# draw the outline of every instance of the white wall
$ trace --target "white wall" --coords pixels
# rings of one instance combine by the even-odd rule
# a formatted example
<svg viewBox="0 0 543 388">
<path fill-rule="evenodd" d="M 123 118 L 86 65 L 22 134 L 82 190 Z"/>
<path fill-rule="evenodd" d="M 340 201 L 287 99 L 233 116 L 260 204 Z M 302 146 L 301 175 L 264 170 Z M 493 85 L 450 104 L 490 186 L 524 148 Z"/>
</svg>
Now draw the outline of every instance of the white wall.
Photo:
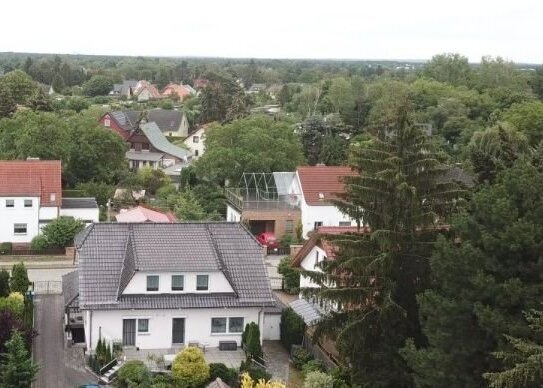
<svg viewBox="0 0 543 388">
<path fill-rule="evenodd" d="M 315 222 L 322 222 L 322 226 L 339 226 L 339 223 L 345 221 L 350 221 L 352 226 L 356 226 L 356 223 L 343 213 L 336 207 L 332 205 L 311 206 L 306 203 L 304 197 L 301 202 L 301 216 L 303 227 L 303 237 L 307 238 L 309 232 L 313 231 Z"/>
<path fill-rule="evenodd" d="M 226 221 L 233 222 L 240 222 L 241 220 L 241 215 L 237 210 L 232 207 L 227 203 L 227 210 L 226 217 Z"/>
<path fill-rule="evenodd" d="M 59 210 L 58 207 L 40 207 L 39 212 L 39 220 L 46 221 L 50 221 L 58 218 L 59 214 Z"/>
<path fill-rule="evenodd" d="M 60 216 L 70 216 L 76 219 L 80 219 L 86 222 L 87 225 L 93 222 L 99 222 L 99 208 L 74 209 L 60 208 Z"/>
<path fill-rule="evenodd" d="M 6 196 L 4 197 L 0 197 L 0 242 L 29 243 L 32 239 L 34 237 L 39 234 L 39 197 L 12 197 Z M 14 235 L 14 225 L 15 223 L 27 224 L 27 233 L 23 235 Z M 6 200 L 14 200 L 14 207 L 6 208 Z M 32 207 L 24 208 L 24 200 L 32 200 Z"/>
<path fill-rule="evenodd" d="M 324 250 L 317 246 L 312 248 L 312 249 L 302 261 L 301 266 L 304 270 L 322 272 L 322 270 L 318 267 L 315 268 L 315 263 L 318 256 L 318 261 L 319 263 L 323 261 L 326 254 Z M 300 289 L 307 288 L 314 288 L 319 286 L 309 278 L 300 274 Z"/>
<path fill-rule="evenodd" d="M 192 151 L 193 159 L 197 159 L 203 155 L 205 151 L 205 129 L 201 128 L 189 136 L 184 140 L 184 144 Z M 194 143 L 193 136 L 197 136 L 199 139 L 198 143 Z M 198 156 L 196 156 L 196 151 L 198 151 Z"/>
<path fill-rule="evenodd" d="M 137 272 L 133 277 L 122 294 L 150 294 L 173 293 L 201 293 L 224 292 L 234 292 L 230 284 L 222 272 L 197 272 L 199 273 L 190 272 L 162 273 L 158 272 Z M 178 275 L 184 275 L 184 291 L 171 291 L 171 277 L 173 274 Z M 209 275 L 208 286 L 208 291 L 196 291 L 196 279 L 197 275 L 205 275 Z M 147 291 L 147 275 L 159 275 L 159 291 Z"/>
<path fill-rule="evenodd" d="M 244 325 L 251 322 L 258 322 L 260 308 L 231 308 L 229 309 L 190 309 L 168 310 L 126 310 L 104 311 L 92 311 L 92 320 L 88 311 L 85 315 L 85 330 L 88 349 L 94 349 L 98 340 L 100 331 L 103 338 L 109 341 L 122 341 L 122 333 L 123 319 L 140 318 L 149 318 L 149 333 L 136 333 L 136 346 L 142 349 L 167 349 L 172 347 L 172 318 L 185 318 L 185 345 L 189 342 L 197 342 L 204 343 L 210 347 L 218 347 L 220 341 L 236 341 L 240 346 L 241 342 L 241 333 L 235 334 L 211 334 L 211 318 L 228 317 L 244 317 Z"/>
</svg>

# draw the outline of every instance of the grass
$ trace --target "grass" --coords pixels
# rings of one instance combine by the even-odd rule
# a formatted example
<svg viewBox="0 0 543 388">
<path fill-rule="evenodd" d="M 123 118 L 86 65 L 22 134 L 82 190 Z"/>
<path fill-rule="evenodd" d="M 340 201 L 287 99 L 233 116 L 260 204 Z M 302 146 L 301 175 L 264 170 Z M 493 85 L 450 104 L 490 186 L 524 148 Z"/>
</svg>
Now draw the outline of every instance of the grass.
<svg viewBox="0 0 543 388">
<path fill-rule="evenodd" d="M 302 388 L 303 384 L 303 379 L 301 371 L 297 370 L 290 362 L 289 367 L 289 376 L 287 387 L 290 388 Z"/>
</svg>

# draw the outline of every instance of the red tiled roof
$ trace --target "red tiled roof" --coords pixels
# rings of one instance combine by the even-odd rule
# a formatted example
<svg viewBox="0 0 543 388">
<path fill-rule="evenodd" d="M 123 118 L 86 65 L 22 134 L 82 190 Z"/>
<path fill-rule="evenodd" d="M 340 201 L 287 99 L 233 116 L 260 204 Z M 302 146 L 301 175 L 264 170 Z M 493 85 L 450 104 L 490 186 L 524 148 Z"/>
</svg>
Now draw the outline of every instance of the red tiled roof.
<svg viewBox="0 0 543 388">
<path fill-rule="evenodd" d="M 337 235 L 345 233 L 368 233 L 370 228 L 361 227 L 360 232 L 356 226 L 349 226 L 345 227 L 339 226 L 323 226 L 318 228 L 317 232 L 313 233 L 310 239 L 306 241 L 302 248 L 296 254 L 291 261 L 293 266 L 300 266 L 303 260 L 311 251 L 316 246 L 317 246 L 324 250 L 326 254 L 327 260 L 333 260 L 335 256 L 335 252 L 336 248 L 330 241 L 326 239 L 326 235 Z"/>
<path fill-rule="evenodd" d="M 150 209 L 142 206 L 139 206 L 119 214 L 115 216 L 117 222 L 172 222 L 176 220 L 171 213 L 165 213 Z"/>
<path fill-rule="evenodd" d="M 31 160 L 23 161 L 19 160 L 17 161 L 0 161 L 0 196 L 21 196 L 25 195 L 34 196 L 40 196 L 40 206 L 61 206 L 62 200 L 61 167 L 61 160 Z"/>
<path fill-rule="evenodd" d="M 176 84 L 170 83 L 172 84 L 169 84 L 163 89 L 162 94 L 164 96 L 168 96 L 175 92 L 181 100 L 183 100 L 191 94 L 189 90 L 182 85 Z"/>
<path fill-rule="evenodd" d="M 341 166 L 307 166 L 305 167 L 298 167 L 297 172 L 304 197 L 307 204 L 312 206 L 325 205 L 330 205 L 329 199 L 334 198 L 335 194 L 344 192 L 344 184 L 340 179 L 345 176 L 354 176 L 358 174 L 349 167 Z"/>
</svg>

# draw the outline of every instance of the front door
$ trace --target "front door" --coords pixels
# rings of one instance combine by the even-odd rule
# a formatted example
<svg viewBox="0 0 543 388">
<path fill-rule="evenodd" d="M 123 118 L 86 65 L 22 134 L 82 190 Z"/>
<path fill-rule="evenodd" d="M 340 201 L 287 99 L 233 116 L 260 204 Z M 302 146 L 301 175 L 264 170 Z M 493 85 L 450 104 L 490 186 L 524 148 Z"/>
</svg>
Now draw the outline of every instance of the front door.
<svg viewBox="0 0 543 388">
<path fill-rule="evenodd" d="M 136 319 L 123 319 L 123 335 L 122 342 L 123 346 L 135 346 L 136 324 Z"/>
<path fill-rule="evenodd" d="M 183 344 L 184 342 L 185 320 L 184 318 L 173 318 L 172 323 L 172 343 L 175 344 Z"/>
</svg>

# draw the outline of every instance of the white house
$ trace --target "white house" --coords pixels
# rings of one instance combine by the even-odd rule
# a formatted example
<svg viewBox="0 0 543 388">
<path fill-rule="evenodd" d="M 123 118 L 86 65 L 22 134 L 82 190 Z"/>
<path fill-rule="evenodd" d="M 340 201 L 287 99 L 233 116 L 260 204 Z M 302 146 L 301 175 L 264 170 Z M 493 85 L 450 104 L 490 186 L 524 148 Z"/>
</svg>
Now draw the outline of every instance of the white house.
<svg viewBox="0 0 543 388">
<path fill-rule="evenodd" d="M 99 221 L 99 210 L 94 198 L 76 198 L 70 199 L 62 197 L 61 174 L 61 162 L 57 160 L 42 160 L 32 159 L 24 161 L 0 161 L 0 221 L 0 242 L 10 242 L 20 245 L 28 245 L 34 237 L 38 235 L 42 227 L 51 221 L 63 215 L 81 219 L 88 223 Z"/>
<path fill-rule="evenodd" d="M 296 175 L 301 189 L 301 218 L 303 229 L 303 236 L 307 237 L 310 232 L 321 226 L 352 226 L 357 224 L 349 216 L 341 212 L 331 201 L 339 194 L 344 192 L 344 184 L 341 179 L 346 176 L 351 176 L 355 174 L 349 167 L 339 166 L 330 166 L 319 165 L 313 166 L 297 167 Z"/>
<path fill-rule="evenodd" d="M 188 136 L 184 141 L 185 146 L 186 146 L 191 150 L 193 159 L 197 159 L 203 155 L 205 151 L 205 136 L 206 128 L 202 127 L 196 131 Z"/>
<path fill-rule="evenodd" d="M 93 351 L 100 337 L 108 343 L 119 342 L 126 348 L 152 349 L 166 353 L 173 352 L 190 343 L 197 343 L 209 347 L 220 347 L 225 344 L 240 346 L 243 329 L 247 323 L 257 322 L 263 334 L 265 310 L 276 306 L 264 264 L 262 248 L 244 227 L 237 223 L 208 222 L 204 223 L 109 223 L 93 224 L 76 237 L 76 259 L 79 265 L 77 281 L 78 295 L 74 299 L 83 317 L 84 335 L 87 349 Z"/>
</svg>

